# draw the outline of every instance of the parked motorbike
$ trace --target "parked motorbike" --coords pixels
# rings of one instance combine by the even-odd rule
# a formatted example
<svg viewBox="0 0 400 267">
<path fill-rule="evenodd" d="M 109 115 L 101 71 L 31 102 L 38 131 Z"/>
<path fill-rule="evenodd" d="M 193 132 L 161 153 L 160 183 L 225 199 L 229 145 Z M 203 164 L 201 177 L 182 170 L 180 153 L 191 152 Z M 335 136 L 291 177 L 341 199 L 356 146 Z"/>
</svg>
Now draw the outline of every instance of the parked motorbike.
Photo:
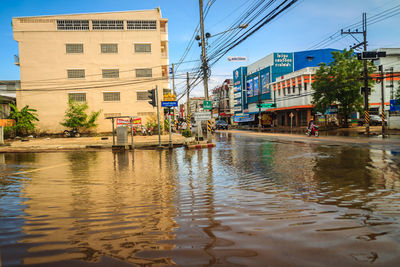
<svg viewBox="0 0 400 267">
<path fill-rule="evenodd" d="M 318 131 L 319 127 L 317 125 L 313 125 L 311 129 L 307 129 L 306 134 L 308 136 L 314 135 L 314 136 L 318 137 L 319 133 L 319 129 Z"/>
<path fill-rule="evenodd" d="M 74 129 L 70 130 L 65 130 L 63 133 L 65 138 L 66 137 L 80 137 L 80 134 L 77 129 Z"/>
</svg>

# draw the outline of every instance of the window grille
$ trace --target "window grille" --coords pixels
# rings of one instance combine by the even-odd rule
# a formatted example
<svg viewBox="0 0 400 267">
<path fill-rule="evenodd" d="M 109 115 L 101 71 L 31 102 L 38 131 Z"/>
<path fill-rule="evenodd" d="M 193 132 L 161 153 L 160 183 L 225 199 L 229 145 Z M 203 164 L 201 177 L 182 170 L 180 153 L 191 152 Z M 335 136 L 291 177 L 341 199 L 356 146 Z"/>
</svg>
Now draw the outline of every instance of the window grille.
<svg viewBox="0 0 400 267">
<path fill-rule="evenodd" d="M 85 70 L 83 69 L 74 69 L 70 70 L 67 70 L 68 78 L 85 78 Z"/>
<path fill-rule="evenodd" d="M 157 22 L 154 20 L 128 20 L 127 23 L 127 29 L 130 30 L 156 30 L 157 28 Z"/>
<path fill-rule="evenodd" d="M 118 53 L 118 44 L 101 44 L 101 53 Z"/>
<path fill-rule="evenodd" d="M 143 91 L 141 92 L 137 92 L 137 100 L 150 100 L 149 97 L 149 93 L 147 91 Z"/>
<path fill-rule="evenodd" d="M 103 101 L 120 101 L 120 92 L 103 92 Z"/>
<path fill-rule="evenodd" d="M 119 78 L 119 69 L 103 69 L 102 72 L 102 77 L 105 78 Z"/>
<path fill-rule="evenodd" d="M 135 53 L 147 53 L 151 52 L 151 44 L 135 44 L 134 46 L 135 50 Z"/>
<path fill-rule="evenodd" d="M 57 20 L 57 30 L 89 30 L 89 20 Z"/>
<path fill-rule="evenodd" d="M 83 53 L 83 44 L 66 44 L 66 53 Z"/>
<path fill-rule="evenodd" d="M 123 30 L 124 28 L 123 24 L 123 20 L 93 20 L 92 22 L 92 26 L 93 30 Z"/>
<path fill-rule="evenodd" d="M 152 77 L 152 69 L 136 69 L 136 77 Z"/>
<path fill-rule="evenodd" d="M 82 102 L 86 102 L 86 93 L 68 93 L 69 100 L 71 101 Z"/>
</svg>

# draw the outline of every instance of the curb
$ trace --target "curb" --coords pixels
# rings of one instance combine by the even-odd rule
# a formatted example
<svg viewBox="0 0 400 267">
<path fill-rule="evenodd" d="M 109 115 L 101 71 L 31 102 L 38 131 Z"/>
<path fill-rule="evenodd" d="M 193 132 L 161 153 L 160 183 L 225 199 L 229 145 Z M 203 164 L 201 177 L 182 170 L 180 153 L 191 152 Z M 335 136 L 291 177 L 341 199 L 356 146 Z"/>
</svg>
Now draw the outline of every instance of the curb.
<svg viewBox="0 0 400 267">
<path fill-rule="evenodd" d="M 217 145 L 214 143 L 210 143 L 208 144 L 204 144 L 188 145 L 185 147 L 188 149 L 195 149 L 210 148 L 214 147 Z"/>
</svg>

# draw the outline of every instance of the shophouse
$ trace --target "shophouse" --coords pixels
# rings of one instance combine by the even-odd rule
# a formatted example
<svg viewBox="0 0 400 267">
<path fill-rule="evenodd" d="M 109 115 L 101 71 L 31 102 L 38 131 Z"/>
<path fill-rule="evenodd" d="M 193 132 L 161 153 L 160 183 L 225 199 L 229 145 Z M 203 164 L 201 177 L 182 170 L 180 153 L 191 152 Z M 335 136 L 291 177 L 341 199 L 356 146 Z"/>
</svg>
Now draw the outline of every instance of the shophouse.
<svg viewBox="0 0 400 267">
<path fill-rule="evenodd" d="M 148 90 L 158 87 L 158 98 L 161 102 L 164 88 L 169 88 L 168 73 L 168 46 L 167 19 L 162 18 L 160 8 L 152 10 L 64 15 L 13 18 L 12 22 L 14 37 L 19 46 L 19 54 L 16 58 L 16 64 L 20 66 L 21 80 L 21 89 L 17 93 L 17 103 L 20 108 L 27 105 L 37 110 L 40 121 L 37 124 L 41 131 L 52 133 L 62 132 L 64 128 L 60 125 L 68 105 L 68 101 L 87 102 L 90 110 L 101 111 L 97 131 L 102 132 L 111 131 L 111 123 L 106 117 L 126 115 L 141 117 L 145 121 L 156 114 L 156 110 L 148 102 Z"/>
<path fill-rule="evenodd" d="M 213 104 L 213 114 L 216 119 L 220 119 L 224 120 L 229 124 L 233 124 L 233 110 L 234 104 L 233 83 L 233 79 L 226 79 L 221 85 L 213 89 L 212 94 L 214 106 Z"/>
<path fill-rule="evenodd" d="M 290 121 L 286 119 L 282 120 L 283 116 L 290 116 L 291 122 L 295 121 L 298 125 L 304 124 L 310 117 L 312 108 L 309 95 L 311 89 L 312 75 L 316 70 L 312 68 L 323 62 L 328 64 L 332 59 L 331 51 L 338 51 L 334 49 L 319 49 L 306 51 L 287 53 L 273 53 L 245 67 L 241 67 L 233 71 L 235 114 L 234 120 L 241 124 L 249 124 L 257 125 L 259 120 L 260 114 L 263 126 L 290 126 Z M 278 85 L 280 89 L 285 85 L 285 92 L 281 91 L 281 95 L 277 95 Z M 307 91 L 306 99 L 299 101 L 295 99 L 301 97 Z M 260 108 L 258 104 L 271 104 L 270 108 L 266 107 Z M 296 111 L 296 114 L 291 115 L 291 110 Z M 297 115 L 297 111 L 302 114 Z M 279 115 L 281 119 L 278 120 Z"/>
</svg>

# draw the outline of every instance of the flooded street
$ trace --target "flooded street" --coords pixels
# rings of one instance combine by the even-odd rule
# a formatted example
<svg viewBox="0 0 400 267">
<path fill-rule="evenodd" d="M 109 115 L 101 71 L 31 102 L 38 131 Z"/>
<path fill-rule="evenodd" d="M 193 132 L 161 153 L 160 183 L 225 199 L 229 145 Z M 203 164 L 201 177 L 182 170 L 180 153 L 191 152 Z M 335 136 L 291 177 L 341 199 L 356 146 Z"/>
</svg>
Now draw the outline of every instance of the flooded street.
<svg viewBox="0 0 400 267">
<path fill-rule="evenodd" d="M 313 144 L 270 141 L 265 138 L 236 134 L 216 133 L 216 149 L 188 150 L 180 148 L 171 151 L 141 150 L 113 153 L 109 150 L 78 152 L 0 154 L 0 266 L 163 266 L 167 265 L 200 266 L 400 266 L 400 147 L 385 148 L 362 146 Z"/>
</svg>

